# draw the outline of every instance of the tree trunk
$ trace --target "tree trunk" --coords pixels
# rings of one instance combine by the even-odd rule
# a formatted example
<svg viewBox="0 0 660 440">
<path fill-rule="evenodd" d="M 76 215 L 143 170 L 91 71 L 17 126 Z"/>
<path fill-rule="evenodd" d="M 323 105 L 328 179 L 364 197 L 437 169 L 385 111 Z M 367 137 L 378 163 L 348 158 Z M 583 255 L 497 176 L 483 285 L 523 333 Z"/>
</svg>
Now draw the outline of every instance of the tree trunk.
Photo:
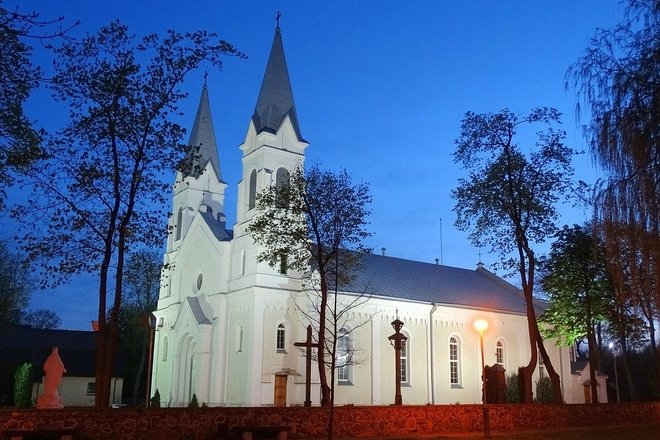
<svg viewBox="0 0 660 440">
<path fill-rule="evenodd" d="M 137 398 L 140 391 L 139 390 L 146 360 L 146 354 L 147 350 L 148 342 L 149 341 L 145 340 L 142 345 L 141 355 L 139 364 L 136 373 L 136 377 L 133 388 L 132 398 L 134 403 L 137 403 Z M 145 402 L 145 407 L 148 406 L 148 402 Z"/>
<path fill-rule="evenodd" d="M 537 332 L 537 342 L 539 350 L 544 361 L 544 365 L 551 381 L 553 392 L 553 399 L 554 403 L 563 403 L 563 399 L 561 387 L 561 379 L 555 369 L 553 365 L 545 347 L 544 342 L 541 336 L 536 320 L 535 320 Z"/>
<path fill-rule="evenodd" d="M 327 312 L 328 290 L 327 282 L 322 269 L 320 272 L 321 296 L 321 301 L 319 313 L 318 346 L 318 367 L 321 392 L 321 406 L 331 406 L 331 389 L 328 384 L 325 361 L 325 344 L 326 322 Z"/>
<path fill-rule="evenodd" d="M 627 343 L 625 338 L 621 338 L 620 343 L 622 355 L 622 361 L 627 382 L 628 386 L 628 396 L 630 401 L 637 401 L 635 386 L 632 373 L 629 366 L 628 357 Z"/>
<path fill-rule="evenodd" d="M 593 403 L 599 403 L 598 392 L 598 385 L 596 373 L 597 365 L 597 356 L 596 337 L 592 323 L 587 330 L 588 352 L 589 371 L 590 379 L 591 401 Z"/>
</svg>

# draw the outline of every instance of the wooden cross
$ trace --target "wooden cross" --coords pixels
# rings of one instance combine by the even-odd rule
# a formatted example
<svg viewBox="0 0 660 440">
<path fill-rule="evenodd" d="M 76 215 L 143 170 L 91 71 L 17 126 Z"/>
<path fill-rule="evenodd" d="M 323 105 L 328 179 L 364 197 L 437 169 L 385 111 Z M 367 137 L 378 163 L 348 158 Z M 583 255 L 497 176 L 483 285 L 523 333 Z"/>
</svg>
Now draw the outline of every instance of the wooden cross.
<svg viewBox="0 0 660 440">
<path fill-rule="evenodd" d="M 305 347 L 306 355 L 305 353 L 306 361 L 306 379 L 305 396 L 304 407 L 311 407 L 311 368 L 312 352 L 312 348 L 319 348 L 319 343 L 312 343 L 312 326 L 308 324 L 307 329 L 306 342 L 297 342 L 293 344 L 297 347 Z"/>
</svg>

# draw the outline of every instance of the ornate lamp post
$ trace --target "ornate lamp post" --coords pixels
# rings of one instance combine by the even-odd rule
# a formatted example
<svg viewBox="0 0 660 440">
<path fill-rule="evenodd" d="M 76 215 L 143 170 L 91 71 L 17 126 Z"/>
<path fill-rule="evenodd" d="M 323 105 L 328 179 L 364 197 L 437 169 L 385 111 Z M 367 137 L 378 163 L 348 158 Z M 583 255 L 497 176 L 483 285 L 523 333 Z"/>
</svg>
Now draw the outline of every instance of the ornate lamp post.
<svg viewBox="0 0 660 440">
<path fill-rule="evenodd" d="M 483 413 L 483 420 L 484 438 L 490 438 L 490 429 L 489 410 L 487 405 L 486 374 L 484 355 L 483 336 L 489 325 L 487 321 L 483 319 L 477 319 L 473 325 L 479 334 L 482 371 L 482 391 Z"/>
<path fill-rule="evenodd" d="M 395 351 L 395 400 L 394 405 L 402 405 L 401 384 L 401 351 L 403 344 L 408 338 L 400 332 L 400 331 L 404 324 L 403 322 L 399 320 L 397 315 L 397 317 L 391 324 L 395 331 L 393 335 L 389 336 L 390 344 L 394 347 Z"/>
</svg>

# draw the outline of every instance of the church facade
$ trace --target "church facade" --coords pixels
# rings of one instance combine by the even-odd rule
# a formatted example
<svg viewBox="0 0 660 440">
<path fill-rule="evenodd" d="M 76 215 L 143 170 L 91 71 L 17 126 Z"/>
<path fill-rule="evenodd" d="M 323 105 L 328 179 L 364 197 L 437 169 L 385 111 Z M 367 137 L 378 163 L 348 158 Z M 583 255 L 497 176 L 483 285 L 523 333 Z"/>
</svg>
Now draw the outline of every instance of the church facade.
<svg viewBox="0 0 660 440">
<path fill-rule="evenodd" d="M 231 229 L 227 228 L 224 199 L 228 184 L 223 180 L 206 84 L 203 89 L 189 144 L 196 147 L 189 157 L 193 166 L 176 174 L 170 230 L 164 262 L 169 268 L 162 283 L 158 301 L 151 391 L 159 390 L 162 406 L 187 406 L 194 393 L 201 405 L 259 406 L 285 402 L 289 405 L 302 405 L 305 399 L 305 356 L 294 344 L 306 339 L 306 324 L 294 303 L 302 298 L 300 280 L 256 260 L 259 249 L 247 230 L 256 209 L 256 194 L 304 162 L 306 143 L 296 113 L 280 31 L 277 27 L 255 110 L 242 145 L 242 178 L 237 187 L 236 222 Z M 484 356 L 486 365 L 501 364 L 509 373 L 526 364 L 530 357 L 524 299 L 520 291 L 479 265 L 475 270 L 411 261 L 379 255 L 367 255 L 359 278 L 341 294 L 350 297 L 369 290 L 370 299 L 352 311 L 347 324 L 355 326 L 345 344 L 357 348 L 359 362 L 341 368 L 336 376 L 335 404 L 384 405 L 395 403 L 395 354 L 388 338 L 394 331 L 390 323 L 397 318 L 404 322 L 403 333 L 407 338 L 401 358 L 402 399 L 404 404 L 481 403 L 481 359 L 479 335 L 472 325 L 479 318 L 490 323 L 484 334 Z M 565 400 L 573 401 L 570 352 L 548 343 L 547 347 L 557 371 L 561 374 Z M 311 404 L 319 405 L 320 397 L 318 374 L 313 367 Z M 542 364 L 535 373 L 534 381 L 545 373 Z"/>
</svg>

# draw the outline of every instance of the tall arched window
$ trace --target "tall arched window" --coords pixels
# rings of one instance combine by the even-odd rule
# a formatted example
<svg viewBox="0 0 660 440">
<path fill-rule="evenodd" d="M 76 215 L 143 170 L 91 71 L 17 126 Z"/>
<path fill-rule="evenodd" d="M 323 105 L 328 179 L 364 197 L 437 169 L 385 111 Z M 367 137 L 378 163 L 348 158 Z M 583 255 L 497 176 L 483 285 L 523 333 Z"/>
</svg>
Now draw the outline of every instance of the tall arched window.
<svg viewBox="0 0 660 440">
<path fill-rule="evenodd" d="M 409 367 L 410 339 L 409 335 L 406 335 L 407 339 L 408 340 L 402 341 L 402 345 L 400 354 L 401 372 L 401 384 L 409 384 L 409 373 L 410 369 Z"/>
<path fill-rule="evenodd" d="M 449 351 L 450 383 L 452 387 L 460 387 L 461 384 L 460 379 L 460 344 L 458 338 L 452 335 L 449 340 Z"/>
<path fill-rule="evenodd" d="M 282 167 L 277 170 L 276 177 L 276 188 L 279 189 L 288 184 L 289 184 L 290 179 L 290 175 L 289 171 L 285 168 Z"/>
<path fill-rule="evenodd" d="M 183 212 L 183 208 L 179 208 L 177 215 L 176 226 L 175 237 L 175 241 L 180 240 L 182 235 Z"/>
<path fill-rule="evenodd" d="M 501 365 L 504 366 L 504 361 L 505 349 L 504 344 L 502 340 L 498 340 L 496 344 L 496 363 Z"/>
<path fill-rule="evenodd" d="M 339 332 L 337 339 L 336 362 L 338 367 L 337 372 L 338 383 L 347 385 L 351 383 L 352 378 L 351 351 L 350 334 L 346 328 L 342 328 Z"/>
<path fill-rule="evenodd" d="M 277 327 L 276 336 L 276 350 L 279 352 L 285 352 L 285 343 L 286 329 L 284 324 L 280 323 Z"/>
<path fill-rule="evenodd" d="M 252 170 L 249 181 L 249 187 L 248 206 L 248 210 L 254 209 L 256 205 L 256 199 L 257 179 L 257 175 L 256 170 Z"/>
</svg>

